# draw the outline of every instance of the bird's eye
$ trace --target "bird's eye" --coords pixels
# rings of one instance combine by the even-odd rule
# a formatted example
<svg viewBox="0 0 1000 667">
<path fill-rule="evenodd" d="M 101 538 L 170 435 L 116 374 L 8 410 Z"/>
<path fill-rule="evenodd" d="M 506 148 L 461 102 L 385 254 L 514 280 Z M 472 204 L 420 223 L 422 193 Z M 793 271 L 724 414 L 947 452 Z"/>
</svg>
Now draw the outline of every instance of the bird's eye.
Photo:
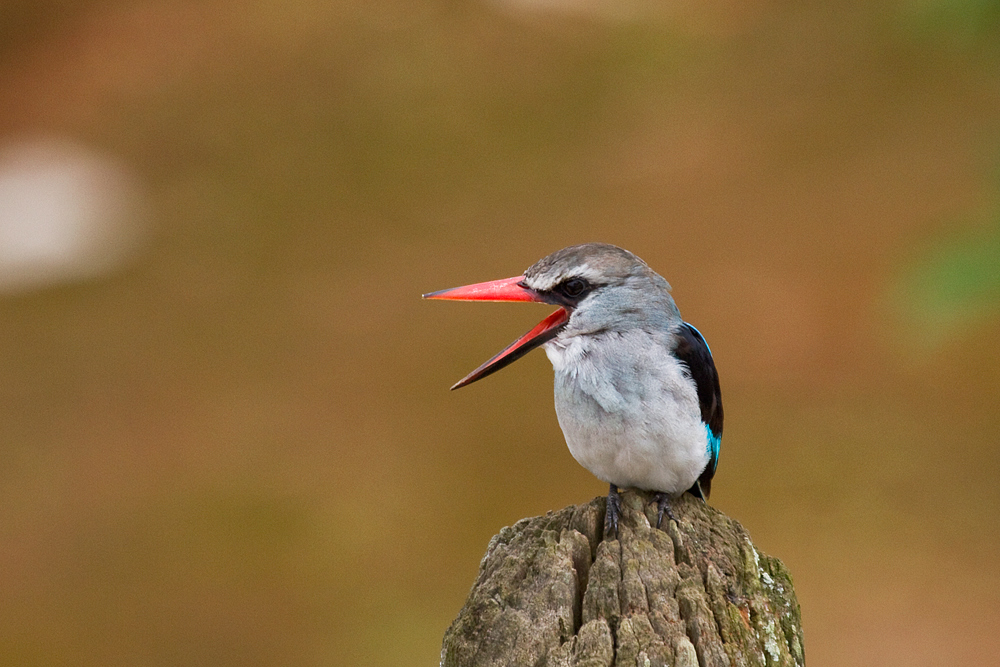
<svg viewBox="0 0 1000 667">
<path fill-rule="evenodd" d="M 579 278 L 573 278 L 566 281 L 559 286 L 560 292 L 567 297 L 572 298 L 580 297 L 589 287 L 589 285 L 586 280 Z"/>
</svg>

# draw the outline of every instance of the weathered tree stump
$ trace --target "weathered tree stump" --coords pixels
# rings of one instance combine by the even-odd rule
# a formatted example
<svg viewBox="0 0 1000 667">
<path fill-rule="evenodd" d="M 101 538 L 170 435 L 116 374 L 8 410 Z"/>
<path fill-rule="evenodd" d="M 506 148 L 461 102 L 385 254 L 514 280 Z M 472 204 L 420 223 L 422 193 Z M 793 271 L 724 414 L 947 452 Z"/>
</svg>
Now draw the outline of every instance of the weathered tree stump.
<svg viewBox="0 0 1000 667">
<path fill-rule="evenodd" d="M 780 561 L 757 552 L 742 525 L 687 494 L 671 504 L 679 522 L 671 521 L 666 531 L 655 529 L 656 507 L 648 493 L 623 491 L 620 539 L 603 541 L 604 498 L 521 521 L 500 531 L 490 543 L 467 602 L 444 636 L 441 663 L 443 667 L 501 666 L 566 667 L 630 667 L 803 666 L 804 658 L 800 613 L 788 571 Z"/>
</svg>

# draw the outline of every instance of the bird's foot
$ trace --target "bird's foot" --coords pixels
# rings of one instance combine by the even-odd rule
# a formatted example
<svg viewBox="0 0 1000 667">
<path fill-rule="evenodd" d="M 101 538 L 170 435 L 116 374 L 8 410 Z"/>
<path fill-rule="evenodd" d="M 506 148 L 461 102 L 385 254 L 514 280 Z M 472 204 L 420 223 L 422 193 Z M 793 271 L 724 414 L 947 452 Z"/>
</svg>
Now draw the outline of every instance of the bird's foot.
<svg viewBox="0 0 1000 667">
<path fill-rule="evenodd" d="M 618 532 L 619 520 L 621 513 L 621 499 L 616 485 L 611 484 L 607 498 L 604 531 L 604 539 L 618 539 Z"/>
<path fill-rule="evenodd" d="M 657 492 L 654 496 L 654 500 L 656 501 L 658 510 L 656 528 L 661 528 L 662 521 L 665 513 L 669 519 L 675 521 L 677 520 L 672 511 L 670 504 L 670 495 L 662 492 Z"/>
</svg>

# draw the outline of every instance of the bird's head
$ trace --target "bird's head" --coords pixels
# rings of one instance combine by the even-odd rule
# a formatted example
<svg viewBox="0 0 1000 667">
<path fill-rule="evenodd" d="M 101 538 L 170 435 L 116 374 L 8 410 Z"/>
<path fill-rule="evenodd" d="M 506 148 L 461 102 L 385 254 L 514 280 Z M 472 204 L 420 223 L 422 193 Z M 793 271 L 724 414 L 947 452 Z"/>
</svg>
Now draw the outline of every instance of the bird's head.
<svg viewBox="0 0 1000 667">
<path fill-rule="evenodd" d="M 591 243 L 567 247 L 553 253 L 535 263 L 520 276 L 425 294 L 423 298 L 448 300 L 527 301 L 552 304 L 560 307 L 530 331 L 454 385 L 452 389 L 462 387 L 505 367 L 531 350 L 554 339 L 644 328 L 663 330 L 680 321 L 680 315 L 669 293 L 670 285 L 632 253 L 609 244 Z"/>
</svg>

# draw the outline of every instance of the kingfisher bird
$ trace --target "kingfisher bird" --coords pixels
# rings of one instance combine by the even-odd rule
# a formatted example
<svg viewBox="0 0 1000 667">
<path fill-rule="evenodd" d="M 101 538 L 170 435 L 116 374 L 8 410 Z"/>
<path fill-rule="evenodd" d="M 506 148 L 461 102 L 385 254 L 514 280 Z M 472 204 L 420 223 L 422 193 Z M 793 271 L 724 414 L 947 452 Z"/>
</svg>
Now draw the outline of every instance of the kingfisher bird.
<svg viewBox="0 0 1000 667">
<path fill-rule="evenodd" d="M 541 302 L 559 306 L 552 314 L 453 386 L 460 389 L 501 369 L 542 345 L 554 369 L 554 391 L 556 414 L 570 452 L 581 465 L 609 485 L 605 517 L 605 536 L 617 536 L 621 505 L 619 488 L 634 488 L 654 492 L 658 508 L 657 527 L 661 527 L 664 514 L 673 519 L 669 501 L 686 491 L 707 501 L 718 462 L 723 426 L 723 411 L 719 379 L 710 348 L 698 329 L 682 320 L 667 281 L 631 252 L 610 244 L 590 243 L 563 248 L 541 259 L 519 276 L 423 294 L 426 299 Z"/>
</svg>

